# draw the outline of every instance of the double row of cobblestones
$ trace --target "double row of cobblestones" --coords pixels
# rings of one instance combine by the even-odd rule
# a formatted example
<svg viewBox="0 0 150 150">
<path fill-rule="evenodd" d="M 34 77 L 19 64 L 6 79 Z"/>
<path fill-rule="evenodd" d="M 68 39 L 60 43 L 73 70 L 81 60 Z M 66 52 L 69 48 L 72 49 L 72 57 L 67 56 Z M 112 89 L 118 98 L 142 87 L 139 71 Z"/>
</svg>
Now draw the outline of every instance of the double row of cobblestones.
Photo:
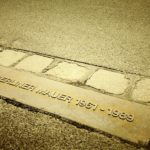
<svg viewBox="0 0 150 150">
<path fill-rule="evenodd" d="M 150 79 L 146 77 L 142 76 L 125 73 L 120 72 L 109 69 L 105 69 L 101 67 L 96 67 L 91 65 L 87 65 L 83 63 L 78 63 L 73 61 L 69 61 L 64 59 L 52 57 L 47 56 L 47 57 L 28 52 L 24 52 L 17 50 L 8 49 L 4 49 L 0 48 L 0 65 L 8 67 L 12 67 L 16 69 L 28 71 L 36 73 L 40 73 L 45 75 L 53 79 L 69 83 L 79 85 L 77 86 L 82 86 L 86 88 L 90 88 L 94 90 L 123 98 L 129 100 L 138 102 L 146 104 L 149 104 L 150 100 Z"/>
</svg>

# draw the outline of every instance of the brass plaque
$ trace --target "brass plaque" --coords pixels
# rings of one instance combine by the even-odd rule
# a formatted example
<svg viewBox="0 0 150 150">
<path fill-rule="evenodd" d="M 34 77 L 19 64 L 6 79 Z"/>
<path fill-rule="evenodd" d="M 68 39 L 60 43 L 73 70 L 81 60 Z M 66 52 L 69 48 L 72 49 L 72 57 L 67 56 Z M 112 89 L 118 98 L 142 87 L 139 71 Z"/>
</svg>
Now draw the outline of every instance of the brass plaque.
<svg viewBox="0 0 150 150">
<path fill-rule="evenodd" d="M 18 71 L 10 68 L 0 67 L 0 95 L 10 98 L 22 103 L 56 114 L 68 119 L 69 119 L 90 127 L 95 128 L 108 133 L 129 141 L 142 144 L 144 145 L 148 144 L 150 137 L 150 107 L 146 106 L 125 100 L 110 96 L 102 94 L 89 90 L 58 82 L 41 77 L 38 76 L 31 73 Z"/>
</svg>

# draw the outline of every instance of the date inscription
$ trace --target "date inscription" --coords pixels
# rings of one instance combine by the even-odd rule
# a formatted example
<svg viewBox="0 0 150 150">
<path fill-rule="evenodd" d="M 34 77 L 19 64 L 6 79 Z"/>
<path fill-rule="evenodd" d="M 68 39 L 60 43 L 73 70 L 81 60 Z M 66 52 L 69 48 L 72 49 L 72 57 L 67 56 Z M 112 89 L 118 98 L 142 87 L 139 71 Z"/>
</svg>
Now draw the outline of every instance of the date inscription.
<svg viewBox="0 0 150 150">
<path fill-rule="evenodd" d="M 77 101 L 76 105 L 81 107 L 85 107 L 87 109 L 91 109 L 91 110 L 95 111 L 98 105 L 94 104 L 90 102 L 86 102 L 85 100 L 77 100 Z"/>
<path fill-rule="evenodd" d="M 85 109 L 89 111 L 98 111 L 100 113 L 105 113 L 105 115 L 107 115 L 111 117 L 115 117 L 116 118 L 124 121 L 125 119 L 128 122 L 133 122 L 134 120 L 134 116 L 133 114 L 129 114 L 125 112 L 124 112 L 114 109 L 107 107 L 109 108 L 103 108 L 103 107 L 98 105 L 91 102 L 87 102 L 86 100 L 78 99 L 75 98 L 69 95 L 59 92 L 55 91 L 52 89 L 42 89 L 37 87 L 33 85 L 31 85 L 27 83 L 21 83 L 20 81 L 16 81 L 16 80 L 0 76 L 0 82 L 3 83 L 7 84 L 11 86 L 25 90 L 27 90 L 36 94 L 40 94 L 41 95 L 46 96 L 54 100 L 58 100 L 63 102 L 67 102 L 69 106 L 69 104 L 74 102 L 75 106 L 80 108 Z"/>
<path fill-rule="evenodd" d="M 108 109 L 108 115 L 111 115 L 113 117 L 117 117 L 122 120 L 127 120 L 129 122 L 133 122 L 134 118 L 135 117 L 131 114 L 127 114 L 124 112 L 120 112 L 117 110 Z"/>
</svg>

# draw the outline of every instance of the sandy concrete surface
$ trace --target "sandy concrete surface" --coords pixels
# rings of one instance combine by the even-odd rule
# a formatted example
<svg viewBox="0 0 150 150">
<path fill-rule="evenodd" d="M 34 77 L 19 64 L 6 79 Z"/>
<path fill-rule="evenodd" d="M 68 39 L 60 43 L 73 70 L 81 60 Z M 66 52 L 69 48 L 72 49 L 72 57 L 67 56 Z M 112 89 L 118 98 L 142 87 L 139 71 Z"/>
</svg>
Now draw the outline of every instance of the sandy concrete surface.
<svg viewBox="0 0 150 150">
<path fill-rule="evenodd" d="M 99 133 L 92 131 L 88 129 L 80 128 L 67 122 L 61 121 L 62 120 L 57 118 L 49 115 L 29 110 L 9 104 L 4 102 L 5 103 L 0 103 L 0 149 L 3 150 L 59 150 L 115 150 L 147 150 L 144 148 L 136 147 L 132 145 L 119 140 L 113 137 L 109 137 Z"/>
<path fill-rule="evenodd" d="M 0 44 L 12 47 L 31 50 L 70 59 L 107 67 L 139 74 L 150 76 L 150 14 L 150 1 L 148 0 L 91 0 L 27 0 L 0 0 Z"/>
</svg>

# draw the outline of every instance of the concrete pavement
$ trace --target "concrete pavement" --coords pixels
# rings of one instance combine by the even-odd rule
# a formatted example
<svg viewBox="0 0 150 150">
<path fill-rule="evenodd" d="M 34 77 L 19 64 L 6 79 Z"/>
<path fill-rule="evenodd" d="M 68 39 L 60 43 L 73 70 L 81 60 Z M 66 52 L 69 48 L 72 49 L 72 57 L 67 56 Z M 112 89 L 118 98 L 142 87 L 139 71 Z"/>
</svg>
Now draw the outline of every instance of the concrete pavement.
<svg viewBox="0 0 150 150">
<path fill-rule="evenodd" d="M 31 50 L 65 58 L 79 61 L 124 71 L 134 73 L 150 76 L 150 24 L 150 0 L 126 0 L 122 1 L 118 0 L 100 0 L 77 0 L 75 1 L 71 0 L 67 1 L 63 0 L 46 0 L 42 1 L 38 0 L 23 0 L 25 1 L 17 0 L 0 0 L 0 44 L 12 47 Z"/>
<path fill-rule="evenodd" d="M 0 150 L 17 150 L 15 149 L 29 150 L 70 150 L 98 150 L 148 150 L 145 148 L 139 148 L 135 146 L 119 140 L 113 137 L 109 137 L 97 132 L 93 132 L 93 131 L 87 128 L 80 126 L 75 126 L 61 119 L 62 118 L 53 117 L 48 114 L 44 114 L 40 113 L 33 109 L 29 108 L 25 109 L 19 108 L 10 104 L 6 103 L 0 103 L 0 131 L 1 129 L 0 136 Z"/>
</svg>

